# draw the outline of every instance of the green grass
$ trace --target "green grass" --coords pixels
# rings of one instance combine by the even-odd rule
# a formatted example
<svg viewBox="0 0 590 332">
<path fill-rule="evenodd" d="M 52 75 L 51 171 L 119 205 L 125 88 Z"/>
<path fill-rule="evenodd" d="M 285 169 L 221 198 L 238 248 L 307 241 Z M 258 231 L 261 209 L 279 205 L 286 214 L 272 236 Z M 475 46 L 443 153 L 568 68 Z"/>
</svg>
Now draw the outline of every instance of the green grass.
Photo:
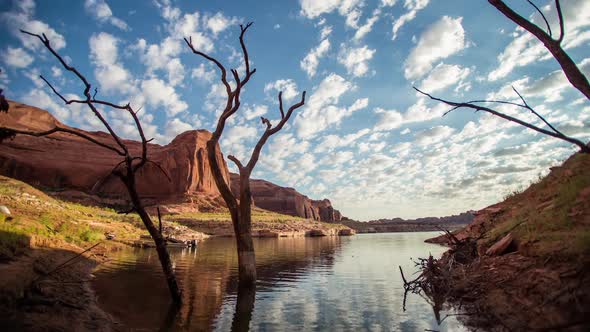
<svg viewBox="0 0 590 332">
<path fill-rule="evenodd" d="M 573 211 L 589 212 L 590 204 L 584 200 L 580 200 L 579 196 L 582 191 L 590 187 L 590 173 L 587 169 L 590 165 L 590 155 L 576 154 L 561 167 L 552 172 L 550 176 L 537 180 L 528 189 L 515 191 L 503 203 L 508 207 L 507 211 L 496 221 L 484 240 L 490 244 L 496 241 L 511 231 L 519 243 L 530 243 L 529 250 L 536 255 L 586 255 L 590 253 L 590 227 L 579 218 L 574 217 Z"/>
</svg>

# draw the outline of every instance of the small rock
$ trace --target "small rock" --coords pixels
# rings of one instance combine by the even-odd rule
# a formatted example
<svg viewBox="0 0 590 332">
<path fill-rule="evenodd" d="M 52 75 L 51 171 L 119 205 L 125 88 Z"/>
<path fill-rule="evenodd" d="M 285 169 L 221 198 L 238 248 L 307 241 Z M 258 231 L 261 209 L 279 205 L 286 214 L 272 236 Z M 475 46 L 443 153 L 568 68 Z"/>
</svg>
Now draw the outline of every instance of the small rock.
<svg viewBox="0 0 590 332">
<path fill-rule="evenodd" d="M 493 245 L 486 251 L 486 255 L 491 256 L 499 256 L 505 253 L 509 247 L 513 242 L 513 237 L 511 233 L 509 233 L 500 240 Z"/>
<path fill-rule="evenodd" d="M 111 240 L 115 239 L 116 235 L 113 233 L 111 233 L 107 232 L 106 234 L 105 232 L 105 237 L 107 240 Z"/>
<path fill-rule="evenodd" d="M 11 213 L 9 209 L 4 205 L 0 205 L 0 213 L 1 213 L 7 216 L 11 216 Z"/>
</svg>

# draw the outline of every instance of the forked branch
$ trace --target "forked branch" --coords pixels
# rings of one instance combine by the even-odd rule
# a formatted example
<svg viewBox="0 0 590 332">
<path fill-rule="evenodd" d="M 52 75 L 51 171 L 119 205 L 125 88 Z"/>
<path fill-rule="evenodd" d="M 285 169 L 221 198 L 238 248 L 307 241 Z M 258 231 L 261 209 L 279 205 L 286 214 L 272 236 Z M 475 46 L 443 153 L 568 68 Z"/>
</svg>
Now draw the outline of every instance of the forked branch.
<svg viewBox="0 0 590 332">
<path fill-rule="evenodd" d="M 501 0 L 487 0 L 492 5 L 504 15 L 515 23 L 535 36 L 538 40 L 542 42 L 547 49 L 559 63 L 569 82 L 590 100 L 590 84 L 584 74 L 566 52 L 561 45 L 565 35 L 564 26 L 564 20 L 560 2 L 559 0 L 555 0 L 555 5 L 559 22 L 560 32 L 558 39 L 554 39 L 548 23 L 541 10 L 529 1 L 541 15 L 548 27 L 548 31 L 545 31 L 541 28 L 516 12 Z"/>
<path fill-rule="evenodd" d="M 543 134 L 569 142 L 578 146 L 583 153 L 590 153 L 590 147 L 582 141 L 564 134 L 550 125 L 549 126 L 551 130 L 544 129 L 532 124 L 482 105 L 477 104 L 477 102 L 482 103 L 488 102 L 489 103 L 497 103 L 497 101 L 488 101 L 484 100 L 472 102 L 455 102 L 432 96 L 428 93 L 422 91 L 414 86 L 415 91 L 428 97 L 433 100 L 441 102 L 453 107 L 443 115 L 445 115 L 455 110 L 462 108 L 472 109 L 476 111 L 483 111 L 504 119 L 518 124 Z M 505 102 L 505 103 L 525 108 L 531 111 L 546 124 L 549 124 L 545 119 L 531 108 L 526 102 L 523 105 L 509 102 Z"/>
</svg>

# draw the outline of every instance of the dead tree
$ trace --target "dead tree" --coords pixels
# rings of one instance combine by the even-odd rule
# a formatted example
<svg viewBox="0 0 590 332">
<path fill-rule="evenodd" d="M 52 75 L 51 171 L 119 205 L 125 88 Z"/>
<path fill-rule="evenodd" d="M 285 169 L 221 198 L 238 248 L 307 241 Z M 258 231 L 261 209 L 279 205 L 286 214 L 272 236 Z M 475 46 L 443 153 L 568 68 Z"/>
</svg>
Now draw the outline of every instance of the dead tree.
<svg viewBox="0 0 590 332">
<path fill-rule="evenodd" d="M 10 138 L 16 135 L 25 135 L 37 137 L 42 137 L 57 133 L 64 133 L 76 136 L 113 152 L 123 159 L 112 169 L 111 174 L 119 178 L 127 190 L 134 211 L 138 214 L 155 243 L 157 251 L 174 304 L 181 304 L 181 292 L 178 286 L 164 237 L 153 223 L 151 217 L 146 211 L 136 187 L 136 173 L 147 164 L 153 164 L 168 177 L 167 173 L 156 163 L 148 159 L 148 144 L 151 140 L 146 139 L 144 132 L 136 111 L 132 108 L 130 104 L 120 105 L 96 98 L 97 88 L 91 96 L 91 85 L 86 78 L 74 67 L 67 64 L 62 57 L 54 50 L 45 34 L 40 35 L 21 30 L 22 33 L 38 38 L 49 52 L 55 57 L 66 70 L 74 74 L 84 84 L 83 99 L 67 99 L 43 76 L 39 76 L 59 98 L 66 104 L 85 104 L 105 127 L 114 142 L 100 141 L 77 130 L 58 126 L 42 132 L 35 132 L 10 128 L 0 128 L 0 143 L 3 138 Z M 103 106 L 126 112 L 132 117 L 142 143 L 141 155 L 135 156 L 130 152 L 128 146 L 116 133 L 99 110 L 96 105 Z"/>
<path fill-rule="evenodd" d="M 543 134 L 566 141 L 579 147 L 581 152 L 586 153 L 590 153 L 590 148 L 589 143 L 585 143 L 579 140 L 567 135 L 560 131 L 551 124 L 528 104 L 522 95 L 513 87 L 514 92 L 517 94 L 522 103 L 492 100 L 476 100 L 465 102 L 455 102 L 440 98 L 435 97 L 414 87 L 415 90 L 433 100 L 441 102 L 453 107 L 448 111 L 444 115 L 461 108 L 482 111 L 515 123 Z M 560 28 L 559 37 L 554 38 L 549 22 L 544 14 L 532 1 L 526 0 L 540 15 L 546 26 L 546 31 L 514 11 L 501 0 L 487 0 L 492 5 L 504 15 L 519 26 L 532 34 L 539 39 L 559 64 L 563 72 L 573 87 L 578 90 L 590 100 L 590 85 L 586 77 L 566 52 L 561 45 L 565 34 L 564 27 L 564 20 L 559 0 L 555 0 L 555 5 Z M 532 113 L 546 125 L 548 129 L 543 128 L 483 105 L 491 103 L 509 105 L 526 110 Z"/>
<path fill-rule="evenodd" d="M 236 69 L 231 69 L 235 85 L 233 89 L 227 79 L 227 70 L 218 60 L 196 49 L 192 43 L 192 38 L 184 39 L 186 43 L 193 53 L 206 59 L 216 65 L 221 74 L 221 82 L 225 88 L 227 96 L 226 105 L 218 119 L 216 128 L 207 144 L 208 159 L 217 186 L 230 212 L 237 244 L 239 272 L 239 284 L 243 287 L 254 287 L 256 280 L 255 256 L 251 232 L 251 215 L 252 197 L 250 187 L 250 176 L 259 158 L 262 148 L 269 138 L 283 128 L 295 110 L 304 104 L 306 91 L 304 91 L 299 102 L 293 105 L 285 112 L 283 107 L 282 92 L 278 93 L 279 109 L 281 117 L 278 124 L 273 126 L 267 118 L 261 117 L 262 123 L 266 126 L 265 130 L 256 145 L 247 164 L 242 164 L 235 156 L 229 155 L 228 159 L 235 163 L 239 171 L 240 191 L 239 197 L 234 196 L 228 184 L 224 178 L 222 170 L 217 157 L 220 153 L 218 143 L 226 124 L 227 119 L 236 113 L 240 106 L 240 97 L 242 90 L 256 70 L 250 68 L 248 53 L 244 40 L 244 35 L 253 23 L 251 22 L 244 26 L 240 25 L 240 35 L 239 39 L 242 51 L 245 68 L 245 75 L 241 77 Z"/>
</svg>

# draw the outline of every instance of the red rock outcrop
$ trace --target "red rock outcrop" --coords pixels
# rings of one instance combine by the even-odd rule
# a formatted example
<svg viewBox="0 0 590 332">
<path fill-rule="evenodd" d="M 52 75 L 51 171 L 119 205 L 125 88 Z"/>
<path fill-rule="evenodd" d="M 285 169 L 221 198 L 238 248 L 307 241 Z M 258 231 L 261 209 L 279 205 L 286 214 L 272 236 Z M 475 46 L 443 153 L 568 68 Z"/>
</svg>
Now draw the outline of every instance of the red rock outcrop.
<svg viewBox="0 0 590 332">
<path fill-rule="evenodd" d="M 328 199 L 320 200 L 311 200 L 306 196 L 298 192 L 293 188 L 279 186 L 268 181 L 257 179 L 250 179 L 250 185 L 254 203 L 258 207 L 271 211 L 320 221 L 333 222 L 341 220 L 341 215 L 339 211 L 334 209 Z M 231 188 L 235 195 L 239 195 L 239 175 L 231 173 Z"/>
<path fill-rule="evenodd" d="M 20 135 L 11 140 L 7 139 L 0 146 L 0 173 L 29 183 L 39 187 L 53 190 L 70 189 L 99 194 L 108 197 L 126 197 L 126 191 L 118 178 L 108 176 L 115 165 L 121 161 L 121 157 L 113 152 L 75 136 L 64 133 L 57 133 L 47 137 L 35 137 Z M 138 190 L 142 196 L 167 199 L 193 193 L 201 193 L 218 196 L 218 191 L 209 168 L 206 145 L 211 133 L 204 130 L 195 130 L 182 133 L 167 145 L 149 144 L 148 157 L 159 164 L 169 174 L 171 181 L 155 166 L 148 164 L 138 174 Z M 10 112 L 0 114 L 0 126 L 37 131 L 50 129 L 57 125 L 66 127 L 45 110 L 10 101 Z M 103 132 L 84 132 L 99 141 L 113 143 L 112 137 Z M 137 141 L 125 140 L 131 152 L 139 155 L 142 145 Z M 224 168 L 227 180 L 229 175 L 222 156 L 217 155 Z"/>
</svg>

